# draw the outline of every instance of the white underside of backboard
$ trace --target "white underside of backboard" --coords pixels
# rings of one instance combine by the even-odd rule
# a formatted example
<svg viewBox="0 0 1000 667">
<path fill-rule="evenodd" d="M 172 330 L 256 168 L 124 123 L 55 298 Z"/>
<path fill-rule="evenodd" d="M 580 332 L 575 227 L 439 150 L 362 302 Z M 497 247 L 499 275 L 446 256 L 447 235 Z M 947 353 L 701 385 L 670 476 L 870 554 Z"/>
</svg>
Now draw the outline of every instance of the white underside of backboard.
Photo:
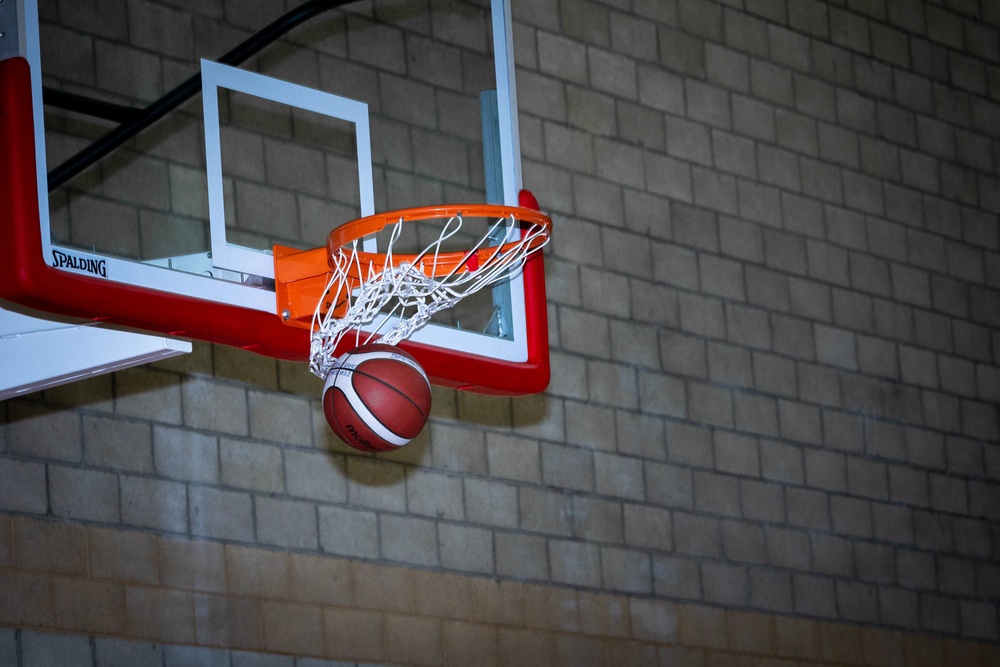
<svg viewBox="0 0 1000 667">
<path fill-rule="evenodd" d="M 191 343 L 153 335 L 148 335 L 109 329 L 92 323 L 82 324 L 52 319 L 42 319 L 0 307 L 0 390 L 0 401 L 52 387 L 191 352 Z"/>
</svg>

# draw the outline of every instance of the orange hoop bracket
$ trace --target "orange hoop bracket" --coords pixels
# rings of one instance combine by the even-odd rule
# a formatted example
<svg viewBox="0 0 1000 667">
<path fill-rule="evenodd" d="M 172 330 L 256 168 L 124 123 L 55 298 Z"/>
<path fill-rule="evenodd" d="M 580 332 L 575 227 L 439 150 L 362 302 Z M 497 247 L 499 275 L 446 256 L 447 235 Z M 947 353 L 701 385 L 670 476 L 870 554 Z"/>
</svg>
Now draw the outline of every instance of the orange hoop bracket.
<svg viewBox="0 0 1000 667">
<path fill-rule="evenodd" d="M 317 303 L 324 299 L 323 311 L 339 306 L 340 295 L 326 294 L 335 256 L 344 247 L 366 236 L 375 234 L 396 223 L 462 217 L 494 219 L 513 218 L 523 224 L 543 227 L 544 233 L 526 243 L 529 252 L 543 246 L 551 232 L 552 222 L 548 216 L 530 208 L 482 204 L 464 204 L 408 208 L 376 214 L 342 224 L 329 234 L 326 247 L 304 250 L 274 245 L 276 306 L 278 315 L 289 325 L 309 329 Z M 516 248 L 525 241 L 513 241 L 497 246 L 483 247 L 475 251 L 454 251 L 438 253 L 434 256 L 425 255 L 420 270 L 430 277 L 445 275 L 457 270 L 464 271 L 474 270 L 489 262 L 491 258 Z M 356 251 L 357 261 L 347 270 L 351 281 L 359 283 L 365 278 L 359 271 L 383 271 L 390 262 L 386 253 Z M 405 263 L 414 264 L 421 255 L 412 254 L 392 254 L 391 265 L 398 266 Z"/>
</svg>

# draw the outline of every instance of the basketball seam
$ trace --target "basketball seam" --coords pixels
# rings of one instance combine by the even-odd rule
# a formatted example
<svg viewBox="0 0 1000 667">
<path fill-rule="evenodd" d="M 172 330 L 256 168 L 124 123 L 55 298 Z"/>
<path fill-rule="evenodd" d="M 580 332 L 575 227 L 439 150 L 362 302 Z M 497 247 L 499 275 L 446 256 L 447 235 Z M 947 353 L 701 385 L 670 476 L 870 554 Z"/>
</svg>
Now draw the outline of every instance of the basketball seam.
<svg viewBox="0 0 1000 667">
<path fill-rule="evenodd" d="M 362 410 L 358 410 L 358 405 L 352 401 L 343 387 L 335 386 L 330 389 L 335 397 L 330 401 L 332 405 L 336 403 L 336 396 L 338 392 L 344 400 L 344 408 L 354 415 L 361 424 L 366 428 L 379 440 L 393 448 L 397 448 L 406 444 L 400 445 L 392 441 L 379 431 L 378 425 L 384 428 L 391 434 L 403 440 L 402 436 L 396 434 L 375 419 L 377 426 L 373 426 L 366 417 L 364 413 L 374 417 L 359 398 Z M 350 437 L 352 432 L 347 429 L 352 426 L 345 420 L 341 420 L 343 423 L 338 432 L 339 437 L 350 444 L 355 438 Z M 386 451 L 386 449 L 366 440 L 367 446 L 358 442 L 365 451 L 377 452 Z"/>
<path fill-rule="evenodd" d="M 425 372 L 418 362 L 407 355 L 403 354 L 398 350 L 387 350 L 383 349 L 377 350 L 366 351 L 357 355 L 366 357 L 355 366 L 360 366 L 363 362 L 378 360 L 394 360 L 405 364 L 418 371 L 430 385 L 430 383 Z"/>
<path fill-rule="evenodd" d="M 349 381 L 346 386 L 334 385 L 330 389 L 340 392 L 348 402 L 348 406 L 357 416 L 361 422 L 377 436 L 388 444 L 397 448 L 406 444 L 411 440 L 397 433 L 383 423 L 379 417 L 374 414 Z"/>
<path fill-rule="evenodd" d="M 428 417 L 421 408 L 410 396 L 402 392 L 398 388 L 375 375 L 361 371 L 356 367 L 352 372 L 361 375 L 378 382 L 387 387 L 394 390 L 412 404 L 419 414 L 425 417 Z"/>
<path fill-rule="evenodd" d="M 358 372 L 356 368 L 350 370 L 340 369 L 334 369 L 328 379 L 326 388 L 340 391 L 351 406 L 352 410 L 357 413 L 362 422 L 379 437 L 389 444 L 398 448 L 408 443 L 411 439 L 397 433 L 383 423 L 381 419 L 373 413 L 362 397 L 358 393 L 350 379 L 342 385 L 337 384 L 335 376 L 341 373 L 352 374 Z M 384 386 L 395 389 L 390 385 L 386 384 L 377 378 L 372 378 L 378 381 Z M 396 391 L 401 397 L 406 395 Z M 369 377 L 369 374 L 362 374 Z"/>
<path fill-rule="evenodd" d="M 370 444 L 366 446 L 359 443 L 355 445 L 343 425 L 343 420 L 333 419 L 333 416 L 336 412 L 337 396 L 338 392 L 344 400 L 347 409 L 361 420 L 363 420 L 352 403 L 348 398 L 341 387 L 332 386 L 324 393 L 324 409 L 331 427 L 335 434 L 345 442 L 356 448 L 361 447 L 366 451 L 382 451 Z"/>
<path fill-rule="evenodd" d="M 328 373 L 324 386 L 324 397 L 328 390 L 333 396 L 339 395 L 345 406 L 374 437 L 390 447 L 397 448 L 409 443 L 412 438 L 401 435 L 382 420 L 367 403 L 355 385 L 355 373 L 359 374 L 357 380 L 369 386 L 365 391 L 390 392 L 397 400 L 401 397 L 412 407 L 413 417 L 421 419 L 421 430 L 428 419 L 430 410 L 430 382 L 422 367 L 404 352 L 379 346 L 383 349 L 372 349 L 346 354 Z M 401 363 L 418 373 L 423 380 L 427 395 L 427 410 L 423 409 L 410 394 L 420 392 L 420 387 L 413 387 L 414 383 L 419 384 L 414 378 L 402 383 L 414 391 L 405 393 L 395 382 L 375 372 L 362 369 L 363 364 L 378 361 L 393 361 Z M 335 417 L 334 405 L 338 399 L 331 401 L 331 412 L 327 414 L 327 418 L 342 425 L 343 420 Z M 402 402 L 398 402 L 395 413 L 401 416 L 407 412 Z M 350 440 L 335 428 L 339 437 L 350 444 Z"/>
</svg>

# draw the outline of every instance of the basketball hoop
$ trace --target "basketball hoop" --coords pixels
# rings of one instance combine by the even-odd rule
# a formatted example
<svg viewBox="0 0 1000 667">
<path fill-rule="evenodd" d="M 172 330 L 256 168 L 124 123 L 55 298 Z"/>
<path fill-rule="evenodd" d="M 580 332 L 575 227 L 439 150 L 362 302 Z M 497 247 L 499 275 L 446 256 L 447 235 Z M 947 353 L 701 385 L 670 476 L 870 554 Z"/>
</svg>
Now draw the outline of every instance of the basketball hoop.
<svg viewBox="0 0 1000 667">
<path fill-rule="evenodd" d="M 352 331 L 359 346 L 378 338 L 381 343 L 394 344 L 409 337 L 436 313 L 487 287 L 515 276 L 521 271 L 530 254 L 539 250 L 549 241 L 552 223 L 548 217 L 531 208 L 476 204 L 466 205 L 417 207 L 378 214 L 346 223 L 331 232 L 325 249 L 328 280 L 313 312 L 311 323 L 310 371 L 324 379 L 335 362 L 336 351 L 342 339 Z M 405 224 L 418 221 L 441 224 L 441 231 L 435 240 L 415 254 L 398 254 L 394 248 Z M 491 221 L 486 232 L 467 251 L 444 251 L 445 243 L 461 231 L 468 218 L 479 218 Z M 363 238 L 389 228 L 388 244 L 383 252 L 367 252 L 362 249 Z"/>
</svg>

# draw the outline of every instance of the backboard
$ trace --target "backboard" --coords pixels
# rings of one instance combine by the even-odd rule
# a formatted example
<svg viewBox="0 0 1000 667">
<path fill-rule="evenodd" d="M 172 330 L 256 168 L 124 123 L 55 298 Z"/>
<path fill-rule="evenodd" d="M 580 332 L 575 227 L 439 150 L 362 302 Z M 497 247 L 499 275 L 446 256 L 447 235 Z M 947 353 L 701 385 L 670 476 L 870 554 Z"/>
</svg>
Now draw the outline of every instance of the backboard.
<svg viewBox="0 0 1000 667">
<path fill-rule="evenodd" d="M 32 308 L 168 334 L 233 345 L 281 359 L 306 359 L 309 331 L 285 325 L 276 312 L 272 249 L 275 244 L 305 249 L 323 246 L 331 229 L 354 218 L 396 208 L 466 202 L 517 205 L 521 179 L 509 0 L 382 0 L 363 2 L 305 2 L 282 16 L 282 3 L 228 3 L 222 13 L 187 14 L 171 6 L 121 1 L 121 17 L 106 8 L 98 21 L 87 3 L 58 3 L 53 0 L 14 0 L 18 11 L 17 49 L 0 52 L 0 97 L 4 154 L 0 158 L 0 196 L 14 203 L 13 220 L 0 229 L 0 298 Z M 521 394 L 541 391 L 549 380 L 543 268 L 538 253 L 519 275 L 429 324 L 403 343 L 438 384 L 488 393 Z M 414 229 L 414 244 L 435 231 Z"/>
</svg>

